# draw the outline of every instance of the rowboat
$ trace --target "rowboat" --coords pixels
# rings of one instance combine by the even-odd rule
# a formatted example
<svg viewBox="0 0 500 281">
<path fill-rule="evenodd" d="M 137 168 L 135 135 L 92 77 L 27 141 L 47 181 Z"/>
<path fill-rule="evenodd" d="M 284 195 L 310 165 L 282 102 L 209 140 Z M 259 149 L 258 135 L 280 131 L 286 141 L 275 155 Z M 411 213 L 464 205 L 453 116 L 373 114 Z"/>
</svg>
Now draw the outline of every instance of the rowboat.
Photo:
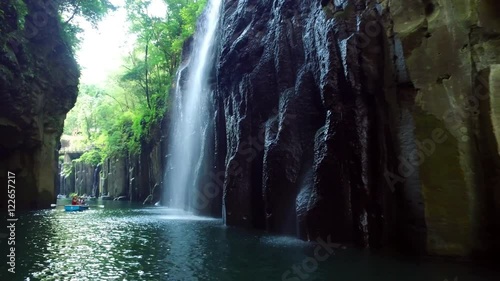
<svg viewBox="0 0 500 281">
<path fill-rule="evenodd" d="M 64 208 L 66 212 L 70 212 L 81 211 L 88 210 L 89 208 L 89 206 L 87 205 L 65 205 Z"/>
</svg>

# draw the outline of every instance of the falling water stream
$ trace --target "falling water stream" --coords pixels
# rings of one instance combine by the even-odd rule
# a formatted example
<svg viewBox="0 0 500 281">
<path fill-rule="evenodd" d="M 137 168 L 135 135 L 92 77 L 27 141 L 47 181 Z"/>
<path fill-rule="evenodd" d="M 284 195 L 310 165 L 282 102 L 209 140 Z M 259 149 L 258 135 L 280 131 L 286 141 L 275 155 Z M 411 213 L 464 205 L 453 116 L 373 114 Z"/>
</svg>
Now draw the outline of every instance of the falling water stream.
<svg viewBox="0 0 500 281">
<path fill-rule="evenodd" d="M 195 187 L 195 167 L 199 160 L 202 141 L 200 132 L 202 127 L 204 107 L 209 90 L 208 80 L 214 56 L 213 48 L 215 42 L 221 4 L 221 0 L 210 0 L 193 42 L 192 53 L 188 62 L 179 71 L 175 92 L 175 106 L 173 112 L 173 129 L 170 135 L 169 146 L 170 155 L 165 173 L 165 186 L 167 205 L 172 208 L 190 210 L 190 195 Z M 180 79 L 186 75 L 187 79 L 183 84 Z"/>
</svg>

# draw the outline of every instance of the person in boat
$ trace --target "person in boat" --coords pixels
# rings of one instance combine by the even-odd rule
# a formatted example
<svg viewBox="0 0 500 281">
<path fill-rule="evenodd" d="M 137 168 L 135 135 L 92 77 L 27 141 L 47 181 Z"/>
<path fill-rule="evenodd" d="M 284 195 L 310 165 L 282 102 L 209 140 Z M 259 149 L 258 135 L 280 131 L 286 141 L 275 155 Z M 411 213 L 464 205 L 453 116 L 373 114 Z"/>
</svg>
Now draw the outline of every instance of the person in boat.
<svg viewBox="0 0 500 281">
<path fill-rule="evenodd" d="M 72 205 L 79 205 L 79 201 L 77 196 L 74 196 L 72 199 Z"/>
</svg>

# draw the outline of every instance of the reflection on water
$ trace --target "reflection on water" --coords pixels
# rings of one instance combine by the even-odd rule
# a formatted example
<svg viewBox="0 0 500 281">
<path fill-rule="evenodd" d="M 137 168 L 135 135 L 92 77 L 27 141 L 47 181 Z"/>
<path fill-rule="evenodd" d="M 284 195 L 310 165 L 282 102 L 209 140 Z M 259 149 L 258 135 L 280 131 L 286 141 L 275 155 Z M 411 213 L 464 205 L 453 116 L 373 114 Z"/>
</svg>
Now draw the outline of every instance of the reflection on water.
<svg viewBox="0 0 500 281">
<path fill-rule="evenodd" d="M 436 263 L 404 261 L 395 258 L 371 256 L 352 249 L 338 250 L 326 260 L 317 262 L 318 268 L 311 272 L 305 271 L 301 264 L 309 257 L 314 257 L 315 245 L 292 238 L 267 235 L 261 232 L 225 227 L 220 220 L 198 217 L 175 210 L 160 208 L 134 208 L 128 204 L 126 208 L 110 206 L 77 213 L 67 213 L 60 209 L 37 212 L 23 215 L 19 221 L 18 234 L 16 278 L 6 273 L 6 269 L 0 272 L 0 280 L 170 280 L 321 280 L 378 280 L 382 281 L 399 280 L 452 280 L 457 276 L 459 281 L 474 280 L 500 280 L 500 275 L 476 267 L 447 263 Z M 281 278 L 287 270 L 291 273 Z"/>
</svg>

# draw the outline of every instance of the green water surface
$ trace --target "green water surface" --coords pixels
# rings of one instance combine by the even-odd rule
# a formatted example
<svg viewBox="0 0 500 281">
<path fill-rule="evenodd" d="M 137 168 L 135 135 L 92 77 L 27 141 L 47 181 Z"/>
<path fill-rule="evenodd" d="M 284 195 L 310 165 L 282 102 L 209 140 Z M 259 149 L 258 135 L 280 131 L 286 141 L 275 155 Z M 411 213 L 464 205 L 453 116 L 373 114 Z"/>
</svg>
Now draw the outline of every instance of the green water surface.
<svg viewBox="0 0 500 281">
<path fill-rule="evenodd" d="M 87 280 L 91 281 L 110 280 L 240 280 L 257 281 L 274 280 L 377 281 L 408 280 L 431 281 L 465 281 L 500 280 L 500 274 L 494 270 L 462 263 L 419 261 L 371 254 L 355 249 L 337 249 L 330 255 L 324 248 L 317 252 L 321 254 L 321 262 L 315 255 L 316 245 L 288 237 L 274 236 L 265 233 L 224 226 L 221 220 L 187 215 L 175 210 L 158 207 L 142 207 L 120 202 L 106 202 L 105 208 L 94 208 L 88 211 L 69 213 L 60 208 L 21 214 L 16 226 L 16 274 L 9 273 L 5 261 L 0 268 L 0 281 L 21 280 Z M 2 239 L 2 256 L 6 257 L 8 250 L 4 232 Z"/>
</svg>

